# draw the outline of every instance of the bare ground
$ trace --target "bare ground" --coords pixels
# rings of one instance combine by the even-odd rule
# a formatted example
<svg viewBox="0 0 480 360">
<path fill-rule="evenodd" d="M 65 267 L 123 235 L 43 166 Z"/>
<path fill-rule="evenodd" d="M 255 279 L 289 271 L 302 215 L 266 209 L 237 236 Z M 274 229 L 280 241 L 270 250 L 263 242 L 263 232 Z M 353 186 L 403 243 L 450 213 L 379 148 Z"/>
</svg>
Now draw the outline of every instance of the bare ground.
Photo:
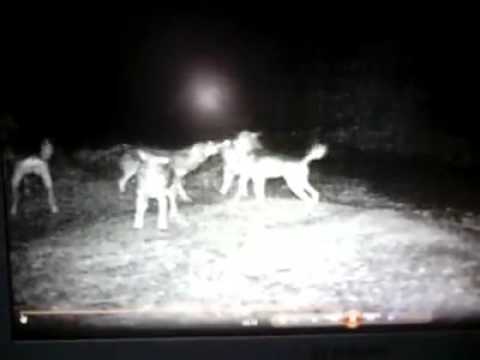
<svg viewBox="0 0 480 360">
<path fill-rule="evenodd" d="M 134 183 L 130 183 L 126 195 L 119 195 L 113 172 L 101 177 L 72 164 L 56 171 L 56 190 L 61 211 L 58 215 L 49 215 L 41 186 L 33 190 L 38 195 L 25 198 L 20 216 L 11 220 L 11 262 L 16 310 L 117 311 L 147 311 L 149 319 L 160 315 L 201 320 L 226 317 L 264 316 L 280 311 L 328 314 L 353 309 L 381 313 L 383 321 L 397 321 L 410 316 L 421 321 L 451 315 L 471 314 L 480 308 L 480 266 L 479 217 L 476 211 L 435 206 L 419 206 L 410 198 L 378 191 L 373 181 L 328 172 L 320 163 L 312 167 L 312 183 L 324 193 L 323 200 L 311 208 L 294 198 L 280 181 L 273 181 L 268 188 L 269 201 L 262 205 L 248 198 L 238 203 L 218 194 L 220 169 L 218 163 L 210 162 L 208 172 L 199 171 L 188 179 L 187 189 L 195 200 L 195 204 L 181 204 L 182 219 L 172 222 L 169 231 L 161 232 L 155 228 L 156 205 L 152 203 L 142 230 L 133 230 Z"/>
</svg>

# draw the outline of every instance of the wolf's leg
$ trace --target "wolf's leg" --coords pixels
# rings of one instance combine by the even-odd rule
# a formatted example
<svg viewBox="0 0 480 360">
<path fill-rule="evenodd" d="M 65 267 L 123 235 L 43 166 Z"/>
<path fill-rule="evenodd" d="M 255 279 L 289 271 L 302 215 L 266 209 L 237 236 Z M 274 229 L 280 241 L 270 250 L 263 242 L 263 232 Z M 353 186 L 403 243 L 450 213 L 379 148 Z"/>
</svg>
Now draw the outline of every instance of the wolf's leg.
<svg viewBox="0 0 480 360">
<path fill-rule="evenodd" d="M 173 218 L 178 218 L 179 216 L 178 205 L 176 199 L 176 192 L 172 189 L 171 188 L 168 192 L 168 197 L 170 204 L 170 213 Z"/>
<path fill-rule="evenodd" d="M 143 228 L 144 222 L 144 215 L 146 210 L 148 206 L 148 201 L 147 197 L 142 194 L 137 193 L 136 204 L 134 223 L 133 227 L 136 229 L 140 229 Z"/>
<path fill-rule="evenodd" d="M 137 171 L 139 166 L 139 162 L 133 162 L 129 163 L 121 164 L 122 171 L 123 173 L 122 177 L 118 180 L 118 185 L 120 193 L 124 193 L 126 188 L 126 186 L 131 177 L 135 175 Z"/>
<path fill-rule="evenodd" d="M 48 197 L 48 202 L 50 209 L 52 213 L 58 213 L 58 207 L 56 203 L 56 200 L 53 188 L 53 183 L 49 169 L 48 165 L 45 164 L 41 169 L 40 176 L 45 187 L 47 191 Z"/>
<path fill-rule="evenodd" d="M 312 198 L 314 202 L 318 202 L 320 197 L 319 193 L 311 184 L 308 180 L 309 179 L 305 179 L 303 188 L 309 193 Z"/>
<path fill-rule="evenodd" d="M 48 201 L 51 212 L 54 213 L 54 214 L 59 212 L 58 205 L 57 207 L 56 199 L 54 193 L 53 187 L 51 188 L 47 188 L 48 196 Z"/>
<path fill-rule="evenodd" d="M 226 195 L 231 187 L 235 174 L 233 170 L 229 167 L 225 166 L 223 170 L 223 176 L 222 185 L 220 191 L 221 195 Z"/>
<path fill-rule="evenodd" d="M 243 176 L 245 177 L 244 181 L 239 181 L 238 186 L 238 191 L 241 197 L 248 197 L 248 185 L 250 178 L 250 176 L 246 174 Z"/>
<path fill-rule="evenodd" d="M 18 210 L 18 204 L 20 196 L 20 194 L 19 187 L 22 180 L 25 175 L 21 169 L 17 167 L 14 171 L 11 182 L 12 194 L 12 204 L 11 209 L 10 211 L 11 215 L 16 215 Z"/>
<path fill-rule="evenodd" d="M 178 193 L 183 202 L 191 202 L 193 201 L 190 197 L 186 192 L 183 186 L 183 182 L 182 179 L 178 179 L 177 190 L 178 188 Z"/>
<path fill-rule="evenodd" d="M 314 200 L 309 196 L 308 196 L 302 184 L 297 177 L 286 177 L 285 179 L 290 190 L 299 198 L 304 201 L 308 202 L 312 202 Z"/>
<path fill-rule="evenodd" d="M 262 203 L 266 201 L 265 187 L 266 183 L 266 179 L 262 177 L 258 177 L 253 179 L 255 196 L 258 201 Z"/>
<path fill-rule="evenodd" d="M 247 189 L 250 178 L 248 175 L 244 174 L 240 174 L 238 182 L 238 188 L 236 193 L 233 199 L 236 201 L 240 200 L 243 197 L 248 195 L 248 192 L 244 189 Z"/>
<path fill-rule="evenodd" d="M 12 216 L 17 214 L 18 206 L 19 199 L 20 195 L 18 187 L 18 185 L 14 186 L 12 183 L 12 204 L 10 212 Z"/>
<path fill-rule="evenodd" d="M 53 214 L 58 213 L 59 211 L 56 201 L 56 198 L 54 193 L 53 186 L 48 188 L 47 189 L 47 197 L 50 210 Z"/>
<path fill-rule="evenodd" d="M 162 192 L 161 196 L 157 197 L 158 205 L 157 224 L 157 228 L 161 230 L 167 230 L 168 228 L 168 203 L 167 194 L 164 192 Z"/>
</svg>

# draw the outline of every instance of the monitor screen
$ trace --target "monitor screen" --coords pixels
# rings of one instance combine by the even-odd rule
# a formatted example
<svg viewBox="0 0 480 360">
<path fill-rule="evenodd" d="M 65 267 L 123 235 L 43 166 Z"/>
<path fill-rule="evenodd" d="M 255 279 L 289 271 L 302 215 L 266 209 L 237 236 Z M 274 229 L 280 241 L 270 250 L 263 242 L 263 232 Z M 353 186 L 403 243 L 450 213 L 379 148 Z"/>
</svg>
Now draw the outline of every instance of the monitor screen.
<svg viewBox="0 0 480 360">
<path fill-rule="evenodd" d="M 284 20 L 260 15 L 241 16 L 152 13 L 148 16 L 135 16 L 125 9 L 113 17 L 81 12 L 62 17 L 25 17 L 7 46 L 14 56 L 8 58 L 7 88 L 1 116 L 2 169 L 12 330 L 14 339 L 55 339 L 218 334 L 286 331 L 343 331 L 366 327 L 433 324 L 444 321 L 470 322 L 478 319 L 480 304 L 480 213 L 477 123 L 459 113 L 460 96 L 445 90 L 456 85 L 452 72 L 468 72 L 468 65 L 449 55 L 462 47 L 418 32 L 384 40 L 338 29 L 333 38 L 327 24 L 318 25 L 313 15 L 303 15 L 290 27 Z"/>
</svg>

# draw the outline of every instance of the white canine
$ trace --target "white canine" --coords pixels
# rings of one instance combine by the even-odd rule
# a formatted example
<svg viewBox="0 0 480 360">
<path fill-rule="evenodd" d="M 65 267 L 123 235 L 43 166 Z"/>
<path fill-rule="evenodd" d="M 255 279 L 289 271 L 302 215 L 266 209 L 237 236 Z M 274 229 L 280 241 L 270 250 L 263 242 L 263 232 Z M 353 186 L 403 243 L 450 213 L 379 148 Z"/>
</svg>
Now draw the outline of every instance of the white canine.
<svg viewBox="0 0 480 360">
<path fill-rule="evenodd" d="M 170 164 L 170 158 L 162 156 L 158 156 L 150 154 L 142 150 L 137 150 L 137 154 L 141 160 L 136 172 L 137 179 L 136 206 L 134 222 L 133 227 L 137 229 L 143 228 L 144 222 L 144 216 L 147 209 L 149 199 L 156 199 L 158 203 L 157 227 L 162 230 L 168 229 L 168 199 L 170 202 L 170 209 L 172 216 L 177 216 L 178 212 L 176 200 L 176 189 L 178 185 L 175 181 L 175 175 L 173 169 Z"/>
<path fill-rule="evenodd" d="M 40 177 L 47 191 L 48 197 L 48 203 L 52 213 L 56 213 L 59 211 L 57 206 L 53 188 L 53 183 L 48 162 L 54 152 L 53 146 L 48 139 L 42 140 L 41 149 L 39 155 L 29 156 L 15 163 L 11 181 L 12 191 L 12 199 L 11 214 L 16 216 L 18 209 L 18 205 L 20 196 L 19 189 L 22 180 L 28 175 L 35 175 Z"/>
<path fill-rule="evenodd" d="M 245 160 L 249 153 L 255 150 L 257 150 L 264 148 L 259 140 L 260 132 L 253 132 L 244 130 L 239 132 L 236 137 L 224 141 L 221 152 L 224 164 L 223 169 L 223 178 L 221 187 L 219 191 L 222 195 L 226 195 L 233 184 L 234 179 L 243 172 Z M 240 189 L 242 196 L 247 196 L 247 188 L 245 187 Z"/>
<path fill-rule="evenodd" d="M 268 179 L 283 178 L 286 182 L 290 190 L 299 198 L 304 201 L 314 203 L 319 201 L 319 192 L 310 184 L 309 179 L 310 170 L 309 167 L 310 161 L 322 159 L 327 154 L 328 150 L 327 145 L 321 144 L 314 144 L 304 157 L 299 159 L 263 150 L 253 150 L 246 155 L 239 164 L 241 171 L 239 183 L 239 189 L 235 198 L 238 200 L 247 193 L 247 187 L 249 180 L 253 180 L 255 196 L 261 202 L 265 201 L 265 186 Z"/>
<path fill-rule="evenodd" d="M 184 177 L 196 169 L 211 156 L 215 155 L 220 151 L 222 144 L 214 141 L 207 141 L 194 144 L 191 146 L 175 150 L 147 149 L 137 149 L 154 156 L 161 157 L 170 159 L 170 166 L 174 171 L 176 179 L 176 192 L 183 201 L 190 202 L 193 200 L 187 195 L 182 183 Z M 138 151 L 132 149 L 125 152 L 118 163 L 122 171 L 122 175 L 118 182 L 118 186 L 121 193 L 125 192 L 128 181 L 138 172 L 141 161 Z"/>
</svg>

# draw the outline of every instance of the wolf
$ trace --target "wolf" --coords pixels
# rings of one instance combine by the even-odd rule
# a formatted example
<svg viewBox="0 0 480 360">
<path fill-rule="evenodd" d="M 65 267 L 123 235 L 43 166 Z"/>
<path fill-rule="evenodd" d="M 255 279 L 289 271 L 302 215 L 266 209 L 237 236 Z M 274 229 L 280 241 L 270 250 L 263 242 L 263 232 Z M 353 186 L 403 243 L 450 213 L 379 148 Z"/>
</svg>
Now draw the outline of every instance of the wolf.
<svg viewBox="0 0 480 360">
<path fill-rule="evenodd" d="M 20 195 L 19 188 L 22 180 L 26 180 L 26 177 L 30 175 L 35 175 L 40 177 L 47 191 L 47 198 L 51 213 L 58 213 L 59 209 L 57 205 L 53 187 L 53 182 L 49 167 L 49 161 L 54 153 L 54 148 L 52 144 L 48 139 L 44 139 L 41 144 L 40 150 L 39 154 L 22 158 L 16 161 L 13 168 L 13 174 L 11 179 L 12 195 L 12 205 L 10 211 L 11 215 L 16 215 L 18 210 L 18 206 Z"/>
<path fill-rule="evenodd" d="M 192 202 L 192 200 L 183 187 L 183 180 L 185 176 L 196 169 L 211 156 L 218 154 L 222 146 L 222 142 L 209 141 L 194 144 L 191 146 L 175 150 L 165 150 L 141 148 L 151 154 L 170 159 L 170 165 L 174 172 L 177 192 L 181 199 L 186 202 Z M 118 186 L 121 193 L 125 192 L 127 182 L 139 171 L 141 162 L 137 150 L 133 149 L 125 152 L 121 157 L 119 163 L 122 175 L 118 181 Z"/>
<path fill-rule="evenodd" d="M 286 182 L 290 190 L 299 198 L 304 201 L 313 203 L 319 201 L 319 192 L 310 184 L 309 179 L 310 170 L 309 167 L 310 162 L 324 158 L 328 152 L 328 146 L 323 144 L 314 144 L 305 155 L 304 157 L 299 159 L 294 157 L 283 155 L 262 149 L 253 150 L 247 153 L 241 159 L 238 163 L 238 168 L 241 169 L 239 184 L 239 188 L 234 198 L 237 200 L 246 195 L 248 182 L 252 179 L 254 186 L 254 192 L 256 199 L 261 202 L 265 202 L 265 187 L 268 179 L 283 178 Z"/>
<path fill-rule="evenodd" d="M 178 217 L 178 209 L 176 201 L 175 173 L 171 165 L 171 159 L 167 157 L 150 154 L 138 148 L 137 153 L 140 160 L 136 173 L 137 179 L 137 184 L 135 210 L 135 214 L 133 227 L 140 230 L 144 225 L 144 216 L 147 209 L 149 199 L 156 199 L 158 203 L 157 228 L 163 230 L 168 230 L 168 210 L 170 202 L 170 214 L 174 217 Z"/>
<path fill-rule="evenodd" d="M 221 150 L 221 154 L 223 161 L 223 175 L 221 187 L 219 191 L 222 195 L 226 195 L 232 186 L 234 179 L 240 175 L 242 171 L 242 164 L 245 158 L 251 151 L 263 149 L 263 146 L 260 140 L 261 132 L 256 132 L 244 130 L 240 132 L 233 138 L 225 140 L 222 144 Z M 247 196 L 247 189 L 245 188 L 240 189 L 243 196 Z"/>
</svg>

